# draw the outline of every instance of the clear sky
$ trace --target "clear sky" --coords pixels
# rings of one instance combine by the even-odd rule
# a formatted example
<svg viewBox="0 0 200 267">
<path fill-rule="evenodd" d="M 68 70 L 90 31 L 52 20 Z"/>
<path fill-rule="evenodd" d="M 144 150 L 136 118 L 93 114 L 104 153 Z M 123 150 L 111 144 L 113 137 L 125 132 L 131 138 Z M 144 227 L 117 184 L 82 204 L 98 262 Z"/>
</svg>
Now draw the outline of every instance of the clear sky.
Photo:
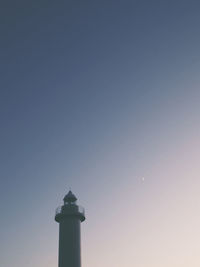
<svg viewBox="0 0 200 267">
<path fill-rule="evenodd" d="M 192 0 L 167 0 L 163 1 L 115 0 L 26 1 L 2 0 L 0 11 L 1 52 L 0 71 L 0 197 L 1 209 L 0 232 L 0 266 L 5 267 L 57 267 L 58 225 L 54 220 L 54 209 L 62 203 L 62 199 L 70 187 L 86 210 L 87 219 L 82 225 L 82 267 L 200 267 L 199 245 L 200 241 L 200 78 L 200 2 Z"/>
</svg>

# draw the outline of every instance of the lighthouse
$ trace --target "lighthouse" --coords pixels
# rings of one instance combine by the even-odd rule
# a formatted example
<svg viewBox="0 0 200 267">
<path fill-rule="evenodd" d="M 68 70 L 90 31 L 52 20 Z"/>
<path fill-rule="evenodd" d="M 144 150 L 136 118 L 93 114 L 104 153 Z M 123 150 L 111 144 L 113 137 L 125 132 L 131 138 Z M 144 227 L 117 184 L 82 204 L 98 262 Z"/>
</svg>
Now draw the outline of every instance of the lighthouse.
<svg viewBox="0 0 200 267">
<path fill-rule="evenodd" d="M 80 225 L 85 219 L 85 213 L 83 208 L 76 203 L 77 199 L 75 195 L 70 190 L 64 198 L 64 204 L 56 209 L 55 221 L 59 223 L 59 267 L 81 267 L 81 234 Z"/>
</svg>

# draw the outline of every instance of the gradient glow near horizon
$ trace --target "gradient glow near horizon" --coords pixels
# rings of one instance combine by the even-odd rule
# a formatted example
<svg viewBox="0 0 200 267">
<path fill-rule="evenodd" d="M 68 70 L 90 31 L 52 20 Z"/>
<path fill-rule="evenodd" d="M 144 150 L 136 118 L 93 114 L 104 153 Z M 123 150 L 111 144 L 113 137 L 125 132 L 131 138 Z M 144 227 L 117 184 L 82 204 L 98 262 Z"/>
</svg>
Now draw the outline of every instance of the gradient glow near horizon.
<svg viewBox="0 0 200 267">
<path fill-rule="evenodd" d="M 79 204 L 86 208 L 86 220 L 82 225 L 82 267 L 89 267 L 200 267 L 199 245 L 200 241 L 200 78 L 200 30 L 199 1 L 124 1 L 32 1 L 6 2 L 1 10 L 1 79 L 0 114 L 1 118 L 0 145 L 0 194 L 1 210 L 0 233 L 0 265 L 4 267 L 57 267 L 58 253 L 58 226 L 54 220 L 54 211 L 70 188 L 76 194 Z"/>
</svg>

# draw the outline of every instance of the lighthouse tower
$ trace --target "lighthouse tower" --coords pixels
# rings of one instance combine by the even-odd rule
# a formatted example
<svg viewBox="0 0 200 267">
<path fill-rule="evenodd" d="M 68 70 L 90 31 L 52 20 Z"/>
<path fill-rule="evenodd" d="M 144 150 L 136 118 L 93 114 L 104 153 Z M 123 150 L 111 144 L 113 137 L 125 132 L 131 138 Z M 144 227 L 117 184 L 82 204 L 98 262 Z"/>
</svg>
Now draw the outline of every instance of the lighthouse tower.
<svg viewBox="0 0 200 267">
<path fill-rule="evenodd" d="M 80 225 L 85 219 L 84 209 L 76 204 L 77 199 L 75 195 L 70 191 L 64 198 L 64 204 L 56 209 L 55 219 L 59 224 L 59 267 L 81 267 L 81 254 L 80 233 Z"/>
</svg>

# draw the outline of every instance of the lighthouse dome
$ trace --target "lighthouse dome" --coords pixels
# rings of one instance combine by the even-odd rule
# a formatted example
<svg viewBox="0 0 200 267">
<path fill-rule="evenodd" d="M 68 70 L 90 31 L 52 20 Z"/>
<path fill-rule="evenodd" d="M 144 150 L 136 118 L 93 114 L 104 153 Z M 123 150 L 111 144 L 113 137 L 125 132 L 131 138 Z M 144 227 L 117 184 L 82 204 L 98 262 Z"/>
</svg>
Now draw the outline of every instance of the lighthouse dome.
<svg viewBox="0 0 200 267">
<path fill-rule="evenodd" d="M 75 203 L 77 199 L 75 195 L 73 194 L 71 190 L 70 190 L 64 198 L 63 201 L 64 199 L 64 203 Z"/>
</svg>

